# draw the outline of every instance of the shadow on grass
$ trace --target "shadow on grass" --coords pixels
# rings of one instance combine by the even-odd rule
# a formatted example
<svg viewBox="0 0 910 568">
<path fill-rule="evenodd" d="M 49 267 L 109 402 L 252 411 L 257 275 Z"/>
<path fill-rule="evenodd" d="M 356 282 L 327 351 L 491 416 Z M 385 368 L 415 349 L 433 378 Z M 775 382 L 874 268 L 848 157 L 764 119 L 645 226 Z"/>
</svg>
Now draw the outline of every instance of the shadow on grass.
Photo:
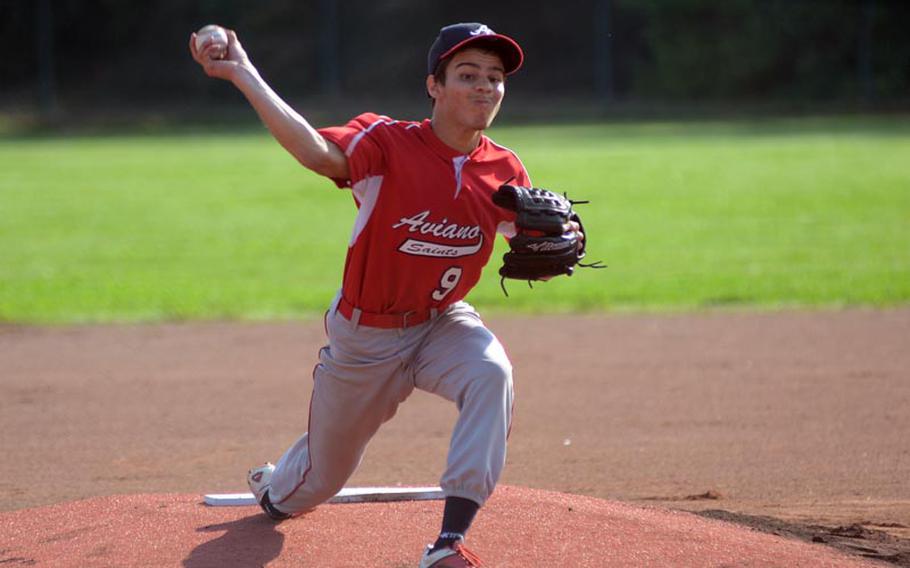
<svg viewBox="0 0 910 568">
<path fill-rule="evenodd" d="M 522 96 L 511 100 L 494 127 L 494 139 L 497 128 L 544 127 L 569 128 L 572 137 L 601 137 L 605 134 L 620 137 L 682 136 L 689 137 L 837 134 L 860 134 L 880 136 L 910 136 L 910 109 L 899 105 L 893 109 L 863 110 L 841 105 L 804 107 L 799 105 L 753 104 L 682 105 L 639 102 L 604 106 L 601 101 L 569 97 L 556 103 L 549 98 L 542 100 L 533 96 Z M 253 111 L 247 105 L 234 103 L 197 104 L 184 102 L 160 105 L 154 108 L 107 105 L 76 105 L 47 113 L 33 108 L 23 109 L 0 108 L 0 140 L 72 137 L 218 135 L 267 133 Z M 421 100 L 395 98 L 387 100 L 350 98 L 338 100 L 316 97 L 290 101 L 292 106 L 300 108 L 310 122 L 317 126 L 343 123 L 361 112 L 374 111 L 405 120 L 421 120 L 429 115 Z"/>
</svg>

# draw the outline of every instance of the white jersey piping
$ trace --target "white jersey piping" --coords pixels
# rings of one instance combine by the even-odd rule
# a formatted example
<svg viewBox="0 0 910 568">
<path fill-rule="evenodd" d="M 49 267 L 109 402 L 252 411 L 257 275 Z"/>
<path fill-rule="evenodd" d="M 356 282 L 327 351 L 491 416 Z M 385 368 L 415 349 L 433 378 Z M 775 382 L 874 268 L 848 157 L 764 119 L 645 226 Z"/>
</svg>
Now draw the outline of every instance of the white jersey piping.
<svg viewBox="0 0 910 568">
<path fill-rule="evenodd" d="M 383 176 L 369 176 L 360 180 L 352 186 L 352 192 L 357 199 L 360 205 L 352 232 L 349 247 L 353 247 L 362 231 L 365 227 L 375 207 L 381 188 L 383 180 Z"/>
<path fill-rule="evenodd" d="M 352 155 L 357 145 L 363 137 L 371 131 L 377 126 L 382 124 L 389 125 L 397 124 L 397 120 L 390 119 L 387 117 L 383 117 L 371 124 L 365 129 L 357 134 L 353 139 L 345 151 L 345 155 L 349 157 Z"/>
<path fill-rule="evenodd" d="M 456 186 L 454 197 L 457 199 L 462 186 L 462 169 L 469 159 L 468 155 L 452 157 L 452 162 L 454 170 Z"/>
</svg>

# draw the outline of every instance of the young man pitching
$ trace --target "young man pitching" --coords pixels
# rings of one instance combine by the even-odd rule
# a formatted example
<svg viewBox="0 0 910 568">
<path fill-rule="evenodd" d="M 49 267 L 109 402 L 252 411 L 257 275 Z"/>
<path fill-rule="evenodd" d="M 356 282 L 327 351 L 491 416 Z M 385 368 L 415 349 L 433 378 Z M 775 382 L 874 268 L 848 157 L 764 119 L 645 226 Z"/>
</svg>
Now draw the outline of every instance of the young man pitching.
<svg viewBox="0 0 910 568">
<path fill-rule="evenodd" d="M 243 93 L 278 142 L 304 166 L 351 190 L 358 212 L 350 238 L 342 285 L 326 315 L 328 344 L 320 350 L 309 413 L 308 431 L 274 464 L 251 469 L 248 482 L 267 515 L 279 521 L 312 509 L 338 492 L 358 466 L 367 443 L 415 387 L 442 396 L 456 405 L 459 412 L 440 484 L 446 496 L 441 532 L 424 553 L 419 567 L 480 566 L 478 558 L 463 545 L 474 516 L 493 491 L 504 465 L 512 410 L 512 368 L 503 347 L 464 298 L 475 285 L 490 256 L 497 232 L 509 237 L 515 234 L 515 213 L 494 205 L 491 196 L 504 183 L 530 187 L 529 175 L 516 155 L 483 135 L 496 116 L 504 96 L 506 77 L 520 68 L 524 53 L 514 40 L 478 23 L 461 23 L 443 27 L 429 50 L 426 89 L 433 100 L 432 117 L 421 122 L 400 121 L 372 113 L 359 115 L 343 126 L 316 129 L 283 101 L 259 75 L 233 31 L 229 31 L 226 54 L 212 41 L 190 39 L 191 54 L 209 76 L 230 81 Z"/>
</svg>

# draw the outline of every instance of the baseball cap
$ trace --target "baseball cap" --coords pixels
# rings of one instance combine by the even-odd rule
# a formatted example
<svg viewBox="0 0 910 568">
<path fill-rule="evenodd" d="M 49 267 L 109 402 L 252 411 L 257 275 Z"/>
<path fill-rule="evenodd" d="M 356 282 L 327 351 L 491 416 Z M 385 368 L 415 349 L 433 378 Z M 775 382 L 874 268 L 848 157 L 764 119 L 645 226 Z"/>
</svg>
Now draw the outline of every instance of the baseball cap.
<svg viewBox="0 0 910 568">
<path fill-rule="evenodd" d="M 482 44 L 498 52 L 503 60 L 505 75 L 513 73 L 521 67 L 523 60 L 523 52 L 517 42 L 508 36 L 496 33 L 486 25 L 479 23 L 458 23 L 443 27 L 431 47 L 428 56 L 428 74 L 433 74 L 441 60 L 449 56 L 475 42 Z"/>
</svg>

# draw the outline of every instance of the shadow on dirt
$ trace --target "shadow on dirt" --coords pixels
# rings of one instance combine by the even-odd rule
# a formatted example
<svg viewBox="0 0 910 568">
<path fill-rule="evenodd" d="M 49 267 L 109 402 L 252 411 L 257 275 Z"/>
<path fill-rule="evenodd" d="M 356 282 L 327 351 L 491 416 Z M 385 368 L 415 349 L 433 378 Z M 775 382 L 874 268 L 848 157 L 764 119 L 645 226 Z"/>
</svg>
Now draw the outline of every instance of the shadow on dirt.
<svg viewBox="0 0 910 568">
<path fill-rule="evenodd" d="M 694 513 L 700 516 L 738 524 L 763 532 L 813 543 L 821 543 L 847 553 L 904 567 L 910 567 L 910 540 L 902 539 L 882 531 L 870 529 L 858 524 L 848 526 L 830 527 L 818 525 L 801 525 L 763 516 L 754 516 L 719 510 L 706 510 Z"/>
<path fill-rule="evenodd" d="M 185 568 L 208 568 L 214 566 L 265 566 L 278 557 L 284 546 L 284 535 L 276 530 L 276 524 L 263 515 L 257 514 L 234 521 L 202 527 L 196 530 L 203 532 L 225 532 L 222 536 L 201 544 L 192 551 L 182 563 Z"/>
</svg>

